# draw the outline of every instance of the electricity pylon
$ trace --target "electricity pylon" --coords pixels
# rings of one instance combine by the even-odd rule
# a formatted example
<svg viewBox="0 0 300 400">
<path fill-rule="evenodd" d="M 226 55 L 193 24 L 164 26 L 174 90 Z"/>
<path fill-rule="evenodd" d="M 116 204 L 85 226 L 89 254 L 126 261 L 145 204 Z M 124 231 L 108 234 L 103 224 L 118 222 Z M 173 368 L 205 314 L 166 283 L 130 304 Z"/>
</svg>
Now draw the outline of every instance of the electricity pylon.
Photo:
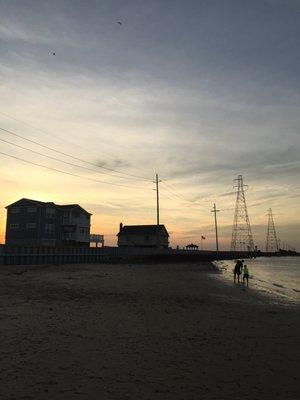
<svg viewBox="0 0 300 400">
<path fill-rule="evenodd" d="M 266 252 L 278 252 L 279 250 L 279 243 L 277 237 L 275 226 L 273 218 L 272 210 L 273 209 L 269 208 L 268 215 L 268 227 L 267 231 L 266 248 Z"/>
<path fill-rule="evenodd" d="M 243 185 L 243 179 L 242 175 L 238 175 L 238 177 L 236 180 L 238 184 L 233 187 L 237 187 L 237 195 L 232 234 L 231 247 L 231 251 L 254 251 L 254 244 L 251 229 L 247 208 L 245 196 L 244 191 L 244 187 L 248 185 Z"/>
</svg>

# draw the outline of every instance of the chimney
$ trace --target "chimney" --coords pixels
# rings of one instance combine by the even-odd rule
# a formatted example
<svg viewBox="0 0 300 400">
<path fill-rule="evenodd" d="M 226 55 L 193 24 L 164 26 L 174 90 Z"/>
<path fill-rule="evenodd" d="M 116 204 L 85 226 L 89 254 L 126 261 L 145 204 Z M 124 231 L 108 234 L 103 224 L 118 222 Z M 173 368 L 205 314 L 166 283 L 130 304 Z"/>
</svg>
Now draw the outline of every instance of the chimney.
<svg viewBox="0 0 300 400">
<path fill-rule="evenodd" d="M 123 223 L 122 222 L 120 223 L 120 227 L 119 231 L 121 232 L 121 231 L 123 227 Z"/>
</svg>

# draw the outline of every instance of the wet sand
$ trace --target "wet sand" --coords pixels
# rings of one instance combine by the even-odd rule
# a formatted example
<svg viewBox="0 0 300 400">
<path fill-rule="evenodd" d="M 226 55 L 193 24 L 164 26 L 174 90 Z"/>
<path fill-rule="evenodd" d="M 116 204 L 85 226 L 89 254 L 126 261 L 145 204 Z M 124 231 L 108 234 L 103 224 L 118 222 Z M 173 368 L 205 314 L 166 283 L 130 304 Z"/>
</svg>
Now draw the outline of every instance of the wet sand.
<svg viewBox="0 0 300 400">
<path fill-rule="evenodd" d="M 250 290 L 243 291 L 241 286 L 224 284 L 214 277 L 211 264 L 153 265 L 82 265 L 27 267 L 0 267 L 0 321 L 1 327 L 0 400 L 27 399 L 165 399 L 169 400 L 210 399 L 299 399 L 299 377 L 298 368 L 299 308 L 277 303 Z"/>
</svg>

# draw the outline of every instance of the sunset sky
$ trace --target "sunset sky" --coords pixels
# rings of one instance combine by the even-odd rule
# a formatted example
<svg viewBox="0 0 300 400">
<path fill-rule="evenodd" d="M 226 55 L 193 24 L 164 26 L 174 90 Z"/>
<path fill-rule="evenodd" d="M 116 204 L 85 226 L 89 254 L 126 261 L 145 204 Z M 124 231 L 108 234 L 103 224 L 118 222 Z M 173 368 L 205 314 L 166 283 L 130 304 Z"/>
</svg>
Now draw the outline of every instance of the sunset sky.
<svg viewBox="0 0 300 400">
<path fill-rule="evenodd" d="M 161 223 L 165 224 L 170 234 L 171 245 L 199 244 L 201 235 L 206 236 L 206 248 L 214 248 L 213 202 L 217 204 L 222 249 L 227 249 L 230 243 L 235 201 L 233 181 L 240 173 L 249 186 L 246 193 L 250 220 L 255 243 L 261 247 L 265 245 L 268 208 L 272 207 L 278 233 L 282 241 L 300 249 L 300 153 L 300 0 L 110 0 L 0 0 L 0 128 L 0 164 L 0 242 L 4 241 L 6 211 L 5 206 L 23 197 L 62 204 L 78 203 L 92 213 L 92 232 L 105 234 L 107 245 L 115 245 L 119 224 L 150 224 L 156 222 L 155 173 L 160 176 Z M 84 179 L 26 163 L 21 159 L 91 179 Z M 23 139 L 26 138 L 79 159 L 85 162 L 55 152 Z M 75 165 L 66 164 L 26 150 L 32 150 Z M 118 171 L 123 174 L 115 174 L 96 165 Z"/>
</svg>

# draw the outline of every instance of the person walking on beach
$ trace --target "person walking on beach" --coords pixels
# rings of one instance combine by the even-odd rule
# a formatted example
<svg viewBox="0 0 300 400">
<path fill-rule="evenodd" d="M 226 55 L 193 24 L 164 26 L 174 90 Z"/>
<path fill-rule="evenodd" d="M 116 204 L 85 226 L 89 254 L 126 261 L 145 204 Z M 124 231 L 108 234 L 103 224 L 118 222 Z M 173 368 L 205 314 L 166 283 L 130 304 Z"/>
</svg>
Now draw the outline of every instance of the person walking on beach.
<svg viewBox="0 0 300 400">
<path fill-rule="evenodd" d="M 244 265 L 243 272 L 243 284 L 245 284 L 245 280 L 247 280 L 247 288 L 249 285 L 249 270 L 247 266 L 248 265 Z"/>
<path fill-rule="evenodd" d="M 242 271 L 243 265 L 243 261 L 237 260 L 234 268 L 234 283 L 236 280 L 236 276 L 238 280 L 239 283 L 240 281 L 240 276 Z"/>
<path fill-rule="evenodd" d="M 243 273 L 244 264 L 244 260 L 241 260 L 240 263 L 240 275 L 244 274 Z"/>
<path fill-rule="evenodd" d="M 233 270 L 234 274 L 234 283 L 236 280 L 237 275 L 238 277 L 239 266 L 238 262 L 237 260 L 234 268 L 234 272 Z"/>
</svg>

